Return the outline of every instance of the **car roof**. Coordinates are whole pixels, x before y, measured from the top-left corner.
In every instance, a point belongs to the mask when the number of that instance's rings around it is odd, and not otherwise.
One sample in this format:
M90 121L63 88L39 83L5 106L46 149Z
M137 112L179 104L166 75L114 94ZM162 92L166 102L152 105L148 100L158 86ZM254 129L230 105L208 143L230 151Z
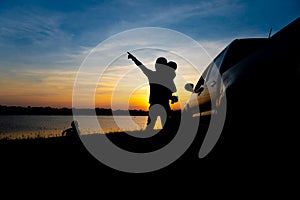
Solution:
M268 39L269 38L243 38L241 39L236 39L231 42L214 60L214 63L223 54L225 54L222 61L221 66L218 66L221 75L222 74L232 66L252 53L256 50L262 47L267 43Z

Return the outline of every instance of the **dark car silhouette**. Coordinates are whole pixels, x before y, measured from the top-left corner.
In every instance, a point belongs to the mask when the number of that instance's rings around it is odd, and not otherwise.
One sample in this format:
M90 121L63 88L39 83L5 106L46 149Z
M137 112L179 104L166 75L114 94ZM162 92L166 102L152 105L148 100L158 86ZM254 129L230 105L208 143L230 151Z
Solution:
M265 45L268 39L264 38L252 38L250 39L236 39L229 44L209 65L205 70L199 80L195 87L191 83L186 85L186 89L192 92L192 96L189 101L186 105L185 110L195 117L204 117L216 113L216 110L225 94L225 87L223 83L222 77L223 73L229 70L236 64L250 55L255 51Z
M226 112L226 125L232 130L239 130L243 129L252 130L259 128L263 131L267 131L273 129L275 124L282 129L286 130L287 126L293 127L297 124L295 115L299 115L300 63L300 17L299 17L269 38L255 38L235 39L222 51L204 71L195 87L192 83L186 84L186 89L192 92L191 97L185 105L184 112L193 117L200 117L200 119L210 119L211 116L217 114L221 105L225 106ZM203 123L208 123L210 120L202 120Z

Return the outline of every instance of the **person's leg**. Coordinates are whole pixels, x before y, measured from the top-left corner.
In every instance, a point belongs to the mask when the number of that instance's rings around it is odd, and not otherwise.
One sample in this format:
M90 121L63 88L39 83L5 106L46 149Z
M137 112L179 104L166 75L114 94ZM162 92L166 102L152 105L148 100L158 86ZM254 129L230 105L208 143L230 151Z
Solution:
M169 103L166 103L162 105L165 111L166 111L166 115L163 126L163 129L169 128L171 123L170 124L171 118L171 109Z
M153 105L155 104L150 104L148 116L147 125L146 130L153 130L157 119L157 115L158 116L156 112L153 108L154 108Z

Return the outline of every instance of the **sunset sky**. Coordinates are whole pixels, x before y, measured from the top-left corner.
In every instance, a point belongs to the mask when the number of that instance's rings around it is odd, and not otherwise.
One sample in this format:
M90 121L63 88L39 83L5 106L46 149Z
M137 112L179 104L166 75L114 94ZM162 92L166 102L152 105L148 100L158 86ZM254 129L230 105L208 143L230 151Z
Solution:
M133 50L136 44L141 48L144 44L144 49L134 50L135 55L148 67L153 69L155 60L158 56L163 55L179 64L175 81L183 104L190 94L182 89L185 82L195 82L199 78L199 74L210 61L208 58L213 58L229 43L235 38L254 37L267 37L272 26L273 34L298 17L300 13L300 0L273 1L244 0L172 1L137 1L57 0L46 1L30 0L21 0L17 1L1 0L0 5L0 105L72 107L72 98L74 83L79 70L84 68L88 70L95 54L98 60L93 63L102 74L98 74L99 84L95 90L95 106L100 107L119 109L147 109L148 89L146 78L138 68L127 58L126 49ZM200 57L195 70L186 61L183 55L177 55L160 50L170 46L174 49L180 49L183 44L178 41L171 40L166 37L158 50L148 49L151 37L139 34L131 38L126 36L126 32L137 29L141 31L143 27L155 27L180 33L199 43L208 55ZM193 48L184 48L191 52L183 51L187 55L193 55ZM114 59L109 61L100 59L108 57L114 54ZM81 107L88 106L83 99Z

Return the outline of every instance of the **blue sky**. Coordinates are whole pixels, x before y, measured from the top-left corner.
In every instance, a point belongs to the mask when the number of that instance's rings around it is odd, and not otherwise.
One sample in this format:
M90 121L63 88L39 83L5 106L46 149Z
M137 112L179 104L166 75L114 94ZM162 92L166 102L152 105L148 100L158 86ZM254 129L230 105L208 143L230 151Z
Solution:
M44 104L31 102L25 96L33 96L43 92L37 88L29 88L35 83L48 83L47 87L52 87L71 90L74 74L89 51L101 42L113 35L133 28L150 27L161 27L178 31L200 42L212 56L216 55L223 47L235 38L250 37L268 37L269 28L273 27L273 34L300 15L300 2L296 0L277 1L271 0L260 1L256 0L240 0L178 1L134 1L58 0L45 1L33 0L1 0L0 5L0 88L0 104L18 104L12 97L24 98L24 104L40 105ZM63 102L52 103L53 106L68 105L66 98ZM22 94L15 94L14 91L19 88L23 88ZM64 83L55 85L61 79ZM10 80L15 80L12 84ZM70 78L65 80L66 76ZM52 104L44 101L44 103Z

